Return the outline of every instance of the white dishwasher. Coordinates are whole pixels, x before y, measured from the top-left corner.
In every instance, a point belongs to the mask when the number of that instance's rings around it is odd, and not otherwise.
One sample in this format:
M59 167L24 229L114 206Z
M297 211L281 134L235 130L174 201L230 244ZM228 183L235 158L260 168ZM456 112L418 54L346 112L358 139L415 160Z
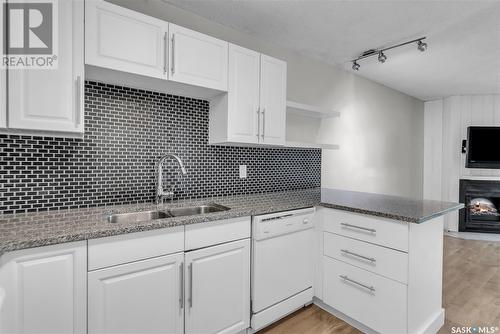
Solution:
M252 227L253 231L252 240L252 317L251 324L254 332L311 302L313 295L312 287L314 266L313 261L313 219L315 208L302 209L257 216L253 217Z

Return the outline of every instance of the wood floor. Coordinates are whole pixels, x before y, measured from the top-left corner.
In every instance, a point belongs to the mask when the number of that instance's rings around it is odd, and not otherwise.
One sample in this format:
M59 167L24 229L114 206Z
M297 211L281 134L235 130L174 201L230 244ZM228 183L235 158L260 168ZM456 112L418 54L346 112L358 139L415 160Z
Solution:
M450 237L444 237L444 244L443 302L446 314L445 324L438 333L442 334L451 333L452 326L487 326L500 327L500 242L466 240ZM339 333L348 334L361 332L339 319L322 310L313 304L292 314L275 324L259 332L259 334L326 334Z

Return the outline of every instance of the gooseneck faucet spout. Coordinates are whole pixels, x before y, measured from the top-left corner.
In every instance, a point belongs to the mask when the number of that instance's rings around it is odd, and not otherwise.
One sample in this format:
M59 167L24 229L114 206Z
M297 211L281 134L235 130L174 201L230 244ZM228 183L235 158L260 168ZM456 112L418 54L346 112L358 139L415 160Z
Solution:
M165 161L170 158L174 159L178 164L182 175L186 175L187 173L183 163L179 156L172 154L166 154L159 159L156 166L157 170L157 181L156 200L156 204L163 204L164 197L169 197L173 198L174 194L173 190L173 186L171 190L167 191L164 190L163 181L163 166Z

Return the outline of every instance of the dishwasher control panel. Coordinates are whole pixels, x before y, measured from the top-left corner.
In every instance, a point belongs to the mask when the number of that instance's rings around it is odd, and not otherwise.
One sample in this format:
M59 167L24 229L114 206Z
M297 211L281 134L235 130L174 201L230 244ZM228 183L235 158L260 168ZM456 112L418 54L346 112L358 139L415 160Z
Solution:
M315 211L315 207L296 210L276 213L257 216L253 217L253 240L259 240L266 239L280 235L308 229L313 227L313 221L312 219Z

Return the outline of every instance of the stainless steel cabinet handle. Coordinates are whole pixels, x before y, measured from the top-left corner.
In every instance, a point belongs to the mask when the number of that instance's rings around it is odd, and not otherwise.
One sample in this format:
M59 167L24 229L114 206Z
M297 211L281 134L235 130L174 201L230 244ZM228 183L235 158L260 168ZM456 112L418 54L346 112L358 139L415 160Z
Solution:
M192 308L193 304L193 263L189 264L189 296L188 300L189 302L189 307Z
M376 259L374 258L372 258L362 255L349 251L350 250L341 249L340 251L345 254L351 255L359 258L373 262L376 262Z
M164 39L164 74L167 74L167 68L168 50L168 32L165 32Z
M180 309L183 309L184 307L184 263L183 261L180 265L180 286L179 303Z
M339 275L340 278L344 280L362 287L371 291L371 292L375 292L375 288L373 286L369 286L362 283L361 283L349 278L348 276L344 275Z
M264 108L263 107L262 114L262 139L264 139L265 135L265 113L266 109Z
M341 225L345 227L358 229L374 233L376 233L376 230L371 228L362 227L362 226L353 225L346 223L340 223Z
M256 136L259 137L260 135L260 108L258 108L256 112L257 112L258 121L257 132Z
M81 121L81 76L77 76L76 81L76 87L75 98L76 102L75 109L75 121L77 125L79 125Z
M171 45L171 55L172 53L171 60L172 61L171 68L171 73L174 74L175 72L175 34L172 34Z

